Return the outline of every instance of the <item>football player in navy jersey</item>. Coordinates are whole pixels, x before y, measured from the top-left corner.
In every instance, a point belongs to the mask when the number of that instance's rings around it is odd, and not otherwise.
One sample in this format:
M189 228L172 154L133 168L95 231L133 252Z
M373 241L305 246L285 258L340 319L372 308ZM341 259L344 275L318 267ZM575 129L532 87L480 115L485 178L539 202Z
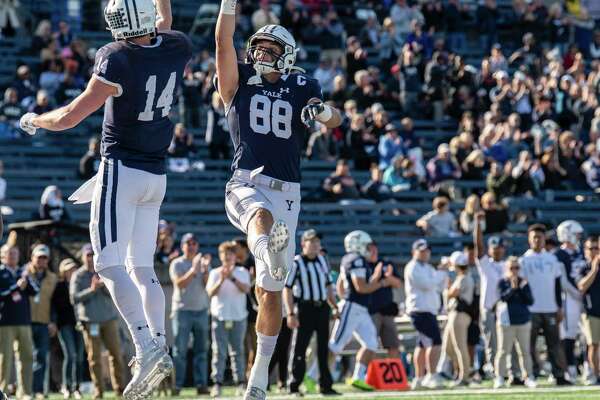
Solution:
M226 188L226 212L233 225L248 235L249 248L256 259L256 288L259 308L256 326L257 334L257 355L252 368L245 399L265 399L268 380L268 365L274 349L282 320L281 296L287 271L292 263L295 250L295 233L300 206L300 162L306 125L315 120L332 129L342 123L339 111L323 103L321 90L317 81L303 73L292 73L301 70L295 66L297 49L293 36L281 25L268 25L258 30L249 40L245 63L238 63L234 41L236 0L222 0L216 31L216 62L217 72L216 87L223 101L235 150L232 168L233 176Z
M586 261L580 246L582 237L584 230L580 223L574 220L566 220L558 225L556 231L558 240L561 244L560 248L555 252L555 256L562 265L563 270L561 283L564 293L564 299L563 303L564 317L561 322L560 329L561 339L568 367L568 373L571 381L575 382L577 375L577 369L575 355L575 342L580 333L580 321L583 310L582 294L578 289L576 279L579 274L579 270L586 266Z
M130 330L136 350L134 376L124 392L126 399L140 399L148 397L156 386L172 371L173 363L167 352L165 340L165 297L153 268L158 226L159 211L166 189L166 154L172 138L173 125L168 118L177 86L181 83L184 69L192 54L192 44L184 33L171 30L172 17L169 0L110 0L105 10L105 18L115 41L104 46L97 52L93 75L85 91L68 105L42 115L26 114L21 118L21 127L30 134L35 134L37 128L60 131L74 127L105 104L101 151L102 161L98 174L79 189L71 198L80 203L91 202L90 233L94 250L95 269L102 279Z
M329 343L329 348L332 353L339 354L355 335L362 346L357 354L354 373L348 383L359 389L369 391L375 389L365 382L368 365L373 358L378 347L378 339L377 330L369 312L373 293L378 290L392 285L392 278L383 275L383 263L378 263L373 269L369 264L374 248L370 235L363 231L354 231L347 234L344 240L344 245L346 252L340 263L340 275L338 281L339 295L343 299L340 303L340 317L334 324Z

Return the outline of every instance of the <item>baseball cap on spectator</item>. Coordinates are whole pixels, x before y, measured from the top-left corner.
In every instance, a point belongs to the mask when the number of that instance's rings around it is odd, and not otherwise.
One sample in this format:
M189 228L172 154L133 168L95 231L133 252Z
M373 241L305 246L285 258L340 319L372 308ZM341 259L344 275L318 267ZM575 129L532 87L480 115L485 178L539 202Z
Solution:
M33 257L42 256L49 257L50 255L50 250L47 245L42 244L38 244L33 248L32 255Z
M574 83L575 81L575 80L572 76L567 74L568 75L563 75L560 80L562 81L566 81L570 83Z
M187 233L182 236L181 243L186 243L190 241L196 241L197 243L197 239L193 233Z
M303 242L308 240L312 240L316 238L322 239L320 238L323 236L314 229L308 229L302 234L301 241Z
M72 269L75 269L79 267L77 263L71 258L67 258L63 260L62 260L59 265L59 273L62 274Z
M488 247L493 248L501 247L505 247L505 244L504 239L499 236L494 235L489 238L487 242Z
M93 254L94 251L93 250L92 245L88 243L88 244L83 245L81 249L81 254L84 255Z
M429 245L427 241L424 239L419 239L412 243L412 249L413 251L420 250L424 250L429 249Z
M541 125L547 131L556 131L560 130L560 128L558 124L554 121L549 119L547 119L543 121Z
M160 220L159 221L158 227L159 229L160 230L168 227L168 222L166 220L162 219Z
M385 125L385 131L386 133L391 132L396 132L397 130L397 128L391 123L387 123L389 124Z
M508 77L509 77L507 72L503 70L499 70L494 73L493 76L496 79L508 79Z
M501 44L500 43L496 43L492 45L492 48L497 50L501 50L502 48Z
M523 72L519 71L516 71L514 74L514 78L520 81L526 81L526 76Z
M466 256L463 252L459 251L456 251L451 254L450 258L450 262L455 266L464 266L468 265L468 260Z
M446 153L450 152L450 148L448 144L447 143L443 143L438 146L437 151L439 153Z

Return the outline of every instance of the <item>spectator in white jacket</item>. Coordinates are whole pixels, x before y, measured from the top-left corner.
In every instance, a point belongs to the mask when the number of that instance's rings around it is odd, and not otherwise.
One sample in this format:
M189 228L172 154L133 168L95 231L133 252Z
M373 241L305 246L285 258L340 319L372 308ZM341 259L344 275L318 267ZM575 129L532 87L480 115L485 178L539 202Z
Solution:
M541 331L544 336L548 353L548 358L552 367L552 374L556 380L556 384L560 386L572 384L565 378L566 364L566 359L560 342L559 325L563 317L562 302L562 287L561 282L562 268L555 255L545 250L546 238L546 229L544 225L535 224L528 227L528 241L530 247L519 260L521 267L521 276L529 282L534 301L530 307L532 328L531 333L531 354L533 362L533 372L536 378L540 375L541 366L536 349L537 337Z
M434 372L440 356L440 346L442 342L439 328L436 317L441 307L441 294L445 287L447 280L447 272L443 270L437 270L429 263L431 252L427 240L419 239L412 244L412 260L406 265L404 274L407 312L418 335L417 344L414 355L415 377L412 383L413 389L425 386L432 388L441 387L441 378Z

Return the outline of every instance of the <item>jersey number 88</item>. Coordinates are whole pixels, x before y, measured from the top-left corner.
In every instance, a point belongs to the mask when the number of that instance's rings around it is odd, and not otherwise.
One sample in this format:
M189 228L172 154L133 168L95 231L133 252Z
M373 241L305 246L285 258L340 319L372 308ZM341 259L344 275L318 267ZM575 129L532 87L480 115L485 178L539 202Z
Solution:
M289 102L279 99L272 101L266 96L257 94L252 97L250 107L250 126L255 133L267 135L270 131L277 137L283 139L288 139L292 133L292 117L293 112L291 104Z

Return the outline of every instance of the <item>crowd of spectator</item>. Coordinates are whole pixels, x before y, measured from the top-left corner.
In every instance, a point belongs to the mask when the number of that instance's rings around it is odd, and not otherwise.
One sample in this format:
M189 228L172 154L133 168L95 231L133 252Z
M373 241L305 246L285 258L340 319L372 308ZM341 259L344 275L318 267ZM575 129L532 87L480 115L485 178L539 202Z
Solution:
M438 387L443 375L452 375L461 386L491 374L499 388L508 380L534 387L539 376L549 372L560 385L572 379L554 318L560 319L561 300L555 296L554 283L561 269L551 259L549 272L532 269L536 257L550 257L544 228L534 225L528 231L531 249L520 258L506 257L506 245L500 236L492 236L484 247L482 235L506 233L510 220L508 200L518 196L533 197L548 189L599 189L600 183L600 10L595 1L556 2L549 6L541 0L515 1L506 16L493 0L486 0L471 8L458 0L355 2L372 6L370 10L331 7L331 1L290 0L274 3L262 0L258 7L251 1L240 1L235 40L239 50L253 31L269 23L280 23L291 31L300 45L299 62L309 64L315 47L320 49L312 76L320 82L325 100L343 111L344 123L333 130L316 123L305 135L305 158L336 163L335 171L324 180L317 199L345 204L392 201L399 192L423 189L436 192L431 211L419 218L415 225L426 237L474 236L474 245L441 261L437 269L430 264L430 245L423 239L414 243L411 263L377 272L390 285L373 293L372 310L381 343L391 357L401 355L396 336L390 333L394 316L404 309L422 335L413 358L403 353L414 386ZM36 245L26 266L20 266L16 244L2 246L0 277L0 301L4 303L0 320L0 390L7 391L14 364L18 397L48 394L46 375L50 338L58 337L64 358L60 383L64 397L79 398L86 354L95 399L105 393L100 348L108 349L111 386L116 393L122 392L126 372L117 312L94 268L90 246L82 247L80 260L66 258L57 266L58 276L48 269L50 250L46 245ZM227 381L242 387L253 358L255 302L252 297L253 263L242 241L226 242L217 249L218 263L200 251L197 237L188 233L178 240L174 225L160 221L156 263L166 267L174 290L172 304L173 352L176 368L174 396L188 383L187 355L192 350L192 383L198 394L220 396ZM40 63L18 66L0 105L0 139L24 137L17 128L19 119L27 111L40 113L67 103L81 93L90 77L95 53L65 22L40 21L36 28L29 51ZM187 68L179 95L179 119L169 151L171 171L184 172L191 168L200 144L208 146L210 159L230 159L229 131L223 105L214 89L215 65L211 50L202 48ZM287 290L291 305L284 310L284 328L323 338L323 326L307 326L305 310L322 312L329 334L329 307L335 307L333 272L317 245L317 233L303 236L302 263L306 269L323 264L329 280L320 298L301 298L301 283L290 280ZM600 305L598 242L592 237L584 243L586 266L577 275L578 288L587 299L584 336L588 346L586 380L593 383L600 374L598 357ZM303 359L308 341L296 353L282 334L278 347L293 356L289 390L297 392L306 370L307 382L319 380L322 392L330 394L332 381L339 379L336 366L328 377L322 342L312 363ZM59 187L49 185L43 192L37 217L61 222L68 218ZM98 170L100 142L93 137L77 171L81 180L91 178ZM544 372L533 340L543 331L553 371ZM419 124L423 120L432 120L429 129L435 133L435 152L428 148ZM273 367L279 362L280 388L286 388L286 360L274 360ZM448 314L443 333L433 328L438 314ZM352 173L370 170L370 180L363 186ZM369 261L372 274L380 261L374 244ZM463 189L458 181L479 182L484 189ZM6 187L0 162L0 206L5 197ZM452 200L465 198L464 210L452 210ZM404 302L394 302L391 287L400 290ZM347 24L348 18L360 18L360 30ZM482 358L474 350L482 338L485 351ZM511 26L510 33L502 31L500 21ZM233 376L225 373L228 356ZM209 391L209 353L212 386Z

